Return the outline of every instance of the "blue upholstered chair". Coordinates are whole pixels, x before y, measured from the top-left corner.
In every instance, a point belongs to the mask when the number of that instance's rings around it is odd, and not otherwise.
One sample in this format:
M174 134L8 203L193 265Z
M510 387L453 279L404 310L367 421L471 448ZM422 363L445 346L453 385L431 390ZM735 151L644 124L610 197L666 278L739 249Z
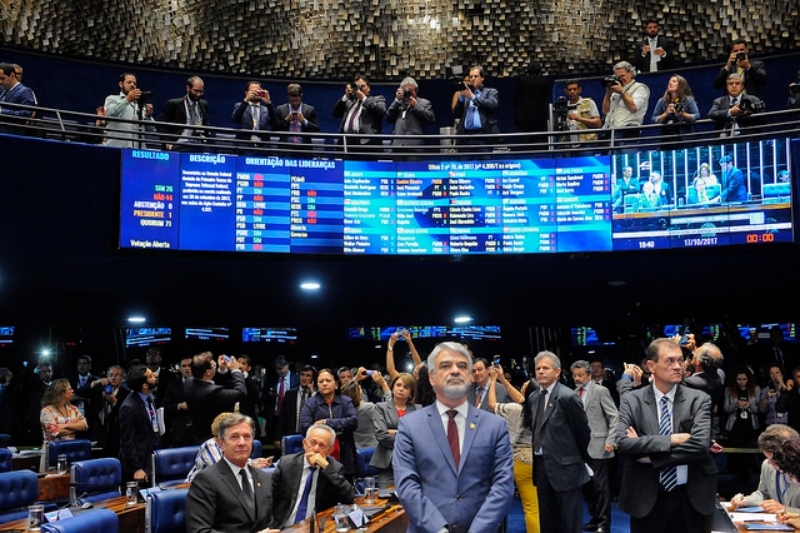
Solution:
M28 469L0 473L0 524L24 518L28 515L27 507L36 501L38 494L38 479L36 474Z
M251 458L254 459L261 458L262 456L263 446L261 441L257 439L253 439L252 446Z
M185 520L185 502L189 489L183 488L181 489L169 489L151 493L146 506L146 521L148 533L184 533L186 529Z
M56 469L59 455L64 454L67 456L67 466L71 465L74 461L83 460L88 460L92 458L91 440L83 439L73 439L75 440L52 441L47 443L46 450L47 457L46 464L49 469Z
M10 434L0 433L0 448L7 448L10 444L11 446L11 438Z
M122 483L122 465L119 460L112 457L108 457L100 459L90 459L86 461L75 461L70 468L69 479L70 486L75 488L75 494L81 502L94 502L119 497L122 493L120 487Z
M360 494L364 494L364 488L363 479L370 477L374 477L378 475L378 470L374 467L370 465L370 462L375 450L375 447L357 448L357 458L356 489Z
M287 435L282 437L281 444L281 456L300 452L304 450L302 445L302 441L304 436L300 434L295 434L291 435Z
M5 448L0 448L0 472L8 472L13 469L13 465L12 461L13 455L11 451Z
M69 518L46 524L41 526L41 533L119 533L119 521L115 512L108 509L93 509L81 513Z
M196 456L200 448L198 445L190 446L155 450L152 457L154 476L153 474L152 487L158 487L171 486L183 483L194 465Z

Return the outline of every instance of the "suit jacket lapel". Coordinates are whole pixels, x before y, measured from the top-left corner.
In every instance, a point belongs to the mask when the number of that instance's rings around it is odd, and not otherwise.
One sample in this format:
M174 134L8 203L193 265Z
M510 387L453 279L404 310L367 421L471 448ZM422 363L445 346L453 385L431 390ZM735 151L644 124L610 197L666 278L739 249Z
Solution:
M446 434L444 430L439 412L435 403L429 407L428 418L428 424L435 441L446 460L447 463L456 477L458 473ZM461 449L466 449L463 445Z
M559 383L555 383L554 386L547 399L547 404L545 408L543 424L546 423L554 409L553 408L557 400L559 389Z
M643 408L649 411L645 416L641 417L647 425L643 434L653 435L657 435L660 433L659 428L659 417L658 408L656 405L655 396L652 385L648 385L644 397L645 404Z
M232 494L234 499L238 501L242 509L251 520L255 521L256 516L253 516L249 507L245 505L242 496L242 490L231 469L224 459L220 459L217 464L219 464L219 468L223 481Z
M459 472L461 471L461 467L468 459L469 451L471 450L473 442L479 430L479 409L475 408L472 406L468 406L468 413L465 427L464 440L462 447L462 451L460 458Z

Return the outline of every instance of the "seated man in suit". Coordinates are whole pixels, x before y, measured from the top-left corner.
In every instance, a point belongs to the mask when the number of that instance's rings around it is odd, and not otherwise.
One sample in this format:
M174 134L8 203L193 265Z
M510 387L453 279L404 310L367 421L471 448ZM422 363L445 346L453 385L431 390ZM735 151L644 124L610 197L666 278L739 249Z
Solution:
M282 457L278 467L272 477L272 490L274 501L274 516L272 527L279 528L288 527L309 517L313 516L316 511L321 511L339 504L348 504L354 501L354 487L343 474L343 465L330 456L334 446L336 434L332 427L319 423L311 426L307 431L303 443L304 451Z
M401 417L395 439L393 463L398 497L409 517L408 532L495 532L506 516L514 494L513 460L507 424L502 418L479 409L467 401L472 359L464 345L453 342L445 342L437 345L428 358L429 378L436 395L435 403Z
M750 507L759 506L769 513L778 513L785 512L800 513L800 485L789 481L789 477L779 472L772 459L775 452L780 449L784 441L791 438L800 438L800 434L791 427L781 424L772 424L758 437L758 444L759 448L766 458L762 463L758 489L748 496L737 494L731 499L731 503L739 507Z
M267 473L248 465L248 459L251 454L255 427L252 419L242 414L231 414L220 421L217 439L224 459L198 473L191 483L186 500L186 521L187 531L200 532L253 532L278 533L278 530L267 529L272 519L272 486Z

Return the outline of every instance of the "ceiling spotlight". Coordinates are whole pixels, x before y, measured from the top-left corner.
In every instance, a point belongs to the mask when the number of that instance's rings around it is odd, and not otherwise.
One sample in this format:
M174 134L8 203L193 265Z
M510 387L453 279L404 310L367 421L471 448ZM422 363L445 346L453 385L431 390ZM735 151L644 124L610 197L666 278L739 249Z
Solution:
M454 322L457 324L464 324L468 323L472 321L472 317L465 315L461 316L459 316L455 317Z
M127 321L132 324L141 324L146 322L146 318L143 316L136 315L128 317Z
M618 287L626 285L626 281L620 280L611 280L613 281L609 281L608 284L609 286Z
M305 282L301 283L300 288L307 291L319 290L321 287L320 283L316 282Z

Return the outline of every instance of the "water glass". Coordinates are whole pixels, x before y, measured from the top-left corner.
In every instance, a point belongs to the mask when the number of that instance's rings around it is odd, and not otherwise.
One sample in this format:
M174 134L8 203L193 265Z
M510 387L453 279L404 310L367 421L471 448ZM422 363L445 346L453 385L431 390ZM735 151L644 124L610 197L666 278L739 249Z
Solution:
M365 497L364 504L371 507L375 502L375 477L368 477L364 479L364 487Z
M132 505L136 504L138 500L137 498L138 486L138 482L132 481L134 482L126 482L126 501L127 505Z
M67 455L65 454L59 454L57 458L57 471L60 475L61 474L65 473L67 470Z
M341 533L346 532L350 530L349 518L347 513L348 509L348 505L336 505L334 511L335 529L337 533Z
M28 507L28 531L40 531L43 522L44 516L44 504L35 504Z

